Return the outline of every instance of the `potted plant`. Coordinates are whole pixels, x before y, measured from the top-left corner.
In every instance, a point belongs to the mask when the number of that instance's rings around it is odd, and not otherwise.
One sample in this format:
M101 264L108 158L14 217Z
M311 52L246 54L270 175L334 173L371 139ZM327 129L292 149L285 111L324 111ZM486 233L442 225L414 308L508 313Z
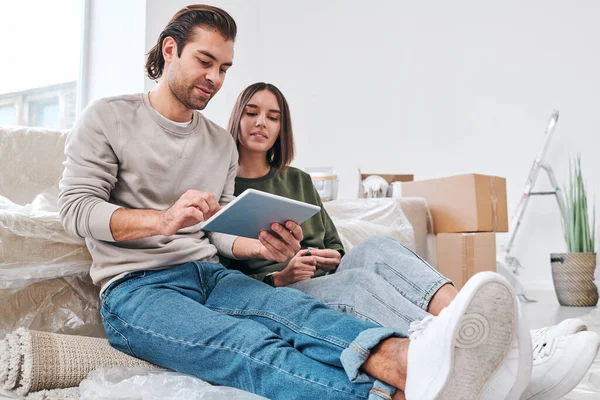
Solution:
M552 274L556 293L560 304L567 306L595 306L598 301L598 290L594 282L594 273L596 266L596 257L595 244L596 234L595 203L592 214L589 214L587 193L582 176L580 156L578 155L576 161L570 161L568 190L563 191L564 201L563 219L562 223L565 240L567 245L568 253L551 253Z

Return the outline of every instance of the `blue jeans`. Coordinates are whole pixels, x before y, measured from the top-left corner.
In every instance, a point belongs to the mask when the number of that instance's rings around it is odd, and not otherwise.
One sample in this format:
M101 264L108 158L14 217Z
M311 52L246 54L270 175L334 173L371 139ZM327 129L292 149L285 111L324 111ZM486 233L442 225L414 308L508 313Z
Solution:
M394 329L380 327L333 310L309 296L290 288L274 288L218 264L206 262L191 262L160 270L134 272L111 284L102 294L101 311L104 326L111 345L121 351L163 367L200 378L210 383L235 387L274 399L389 399L396 389L367 375L359 369L374 347L384 339L400 336Z
M354 247L343 257L339 266L335 273L293 284L289 286L307 294L335 309L382 326L396 328L403 336L408 337L408 330L411 322L422 319L426 316L429 303L434 294L444 285L452 283L413 252L394 239L387 237L371 237Z

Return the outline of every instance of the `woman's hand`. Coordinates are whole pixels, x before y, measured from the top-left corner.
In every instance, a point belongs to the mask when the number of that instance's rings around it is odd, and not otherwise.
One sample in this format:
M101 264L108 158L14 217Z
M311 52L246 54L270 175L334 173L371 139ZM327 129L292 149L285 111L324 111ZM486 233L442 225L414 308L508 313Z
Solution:
M315 274L317 261L315 256L311 255L306 255L310 250L301 250L292 258L285 269L279 272L273 274L273 276L275 287L287 286L296 282L311 279Z
M285 227L277 223L273 223L271 228L275 234L265 231L261 232L258 239L261 245L257 252L256 258L260 258L272 261L280 262L284 262L292 258L301 248L300 243L303 239L303 233L301 227L292 221L286 221Z
M316 267L323 270L328 271L335 270L339 265L341 261L341 255L338 251L329 249L319 249L309 248L309 250L316 260Z

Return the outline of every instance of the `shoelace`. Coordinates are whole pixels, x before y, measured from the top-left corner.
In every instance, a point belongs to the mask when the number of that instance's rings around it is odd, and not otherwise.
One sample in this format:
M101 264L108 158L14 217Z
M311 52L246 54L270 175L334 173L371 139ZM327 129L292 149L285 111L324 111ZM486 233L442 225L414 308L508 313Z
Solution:
M548 356L551 352L551 347L550 342L548 339L548 332L551 327L546 327L541 329L533 330L531 333L533 348L533 360L534 360Z
M545 327L539 329L531 330L531 333L532 341L535 341L539 339L543 336L547 334L547 332L552 328L550 327Z
M422 333L428 326L430 323L435 317L433 315L429 315L427 316L421 320L414 321L410 324L409 329L409 336L411 340L413 340L419 337Z
M446 314L452 314L457 304L454 299L448 306L441 310L438 316L428 315L421 320L414 321L410 324L409 329L409 339L413 340L421 336L426 329L430 324L434 320L442 318L443 319Z

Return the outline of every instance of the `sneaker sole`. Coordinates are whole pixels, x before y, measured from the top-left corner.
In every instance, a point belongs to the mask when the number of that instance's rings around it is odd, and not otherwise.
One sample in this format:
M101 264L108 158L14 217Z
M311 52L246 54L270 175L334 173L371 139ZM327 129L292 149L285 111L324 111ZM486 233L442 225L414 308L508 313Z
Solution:
M515 339L517 326L517 308L516 297L509 283L505 282L503 278L486 274L471 284L481 286L475 290L453 335L453 355L446 384L434 399L439 400L462 400L479 399L482 392L486 392L487 400L504 399L505 395L489 397L493 391L486 385L495 374L509 352ZM513 386L515 382L506 382L505 385Z

